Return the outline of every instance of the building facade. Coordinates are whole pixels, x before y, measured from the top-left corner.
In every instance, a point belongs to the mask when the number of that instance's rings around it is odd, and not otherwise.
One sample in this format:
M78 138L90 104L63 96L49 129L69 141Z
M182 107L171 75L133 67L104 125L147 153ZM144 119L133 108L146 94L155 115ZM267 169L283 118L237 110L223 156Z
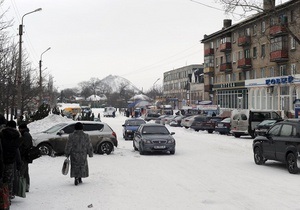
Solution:
M183 106L194 104L196 104L200 101L204 100L208 100L208 97L204 94L204 90L203 65L197 64L186 66L180 68L165 72L163 82L163 92L166 104L171 104L175 109L179 109Z
M231 20L224 20L222 30L216 32L210 35L205 35L202 41L204 45L204 80L205 92L213 95L214 104L218 104L223 108L271 109L280 111L291 116L294 114L294 101L300 97L300 85L298 81L300 77L299 65L300 53L299 45L300 43L300 1L292 0L280 5L275 6L275 0L264 0L263 6L264 12L255 15L237 24L231 25Z

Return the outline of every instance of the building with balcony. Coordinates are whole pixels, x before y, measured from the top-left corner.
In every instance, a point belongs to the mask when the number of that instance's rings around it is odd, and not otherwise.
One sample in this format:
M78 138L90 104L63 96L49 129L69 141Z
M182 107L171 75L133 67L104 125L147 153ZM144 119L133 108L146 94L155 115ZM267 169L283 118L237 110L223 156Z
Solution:
M203 65L197 64L186 66L180 68L165 72L164 71L163 88L163 92L166 103L172 105L174 109L179 109L183 106L189 105L196 104L201 101L205 100L209 100L209 95L204 93L204 82Z
M254 15L238 23L234 24L228 19L224 20L222 29L209 35L205 35L201 41L204 45L204 87L204 93L212 95L213 103L221 106L221 108L231 108L270 109L280 111L290 115L294 115L294 101L300 98L300 72L299 68L300 56L300 1L294 0L275 6L275 0L263 0L263 12Z

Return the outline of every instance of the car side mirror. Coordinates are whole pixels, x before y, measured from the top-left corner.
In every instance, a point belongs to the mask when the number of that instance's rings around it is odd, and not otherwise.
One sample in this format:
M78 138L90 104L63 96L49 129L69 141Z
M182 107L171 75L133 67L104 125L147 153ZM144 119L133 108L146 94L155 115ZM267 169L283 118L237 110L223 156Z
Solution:
M170 135L174 135L175 133L176 132L171 132Z
M65 133L64 130L60 130L57 134L57 135L61 135L60 136L64 134Z

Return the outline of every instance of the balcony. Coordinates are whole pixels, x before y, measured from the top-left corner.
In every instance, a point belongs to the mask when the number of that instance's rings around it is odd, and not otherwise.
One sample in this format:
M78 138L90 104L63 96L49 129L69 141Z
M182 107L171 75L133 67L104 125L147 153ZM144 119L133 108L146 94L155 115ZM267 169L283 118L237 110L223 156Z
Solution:
M208 48L210 49L205 49L204 52L204 56L207 56L214 55L214 49L212 48Z
M288 54L288 50L277 50L279 51L274 51L270 53L270 61L273 62L281 62L289 60Z
M238 46L247 46L251 44L251 37L249 36L242 36L244 37L239 37L238 40Z
M203 71L204 74L214 73L214 67L205 67Z
M275 26L271 26L269 32L270 36L278 36L287 34L287 31L286 26L280 25L273 25Z
M222 52L231 51L231 42L228 42L220 44L220 51Z
M242 58L244 59L239 59L238 62L238 68L247 69L247 68L251 68L252 66L252 62L251 58Z
M224 63L220 65L220 72L228 72L232 71L232 64L228 62L226 63Z
M210 85L204 85L204 92L211 92L212 90L213 85L209 84Z

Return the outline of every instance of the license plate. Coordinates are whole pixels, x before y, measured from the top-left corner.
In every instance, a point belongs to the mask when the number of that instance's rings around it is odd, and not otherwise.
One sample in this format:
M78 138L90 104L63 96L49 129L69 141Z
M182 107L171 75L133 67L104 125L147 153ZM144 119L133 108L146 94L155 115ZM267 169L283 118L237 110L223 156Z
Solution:
M223 124L218 124L218 127L223 127Z
M155 149L163 149L167 146L154 146Z

